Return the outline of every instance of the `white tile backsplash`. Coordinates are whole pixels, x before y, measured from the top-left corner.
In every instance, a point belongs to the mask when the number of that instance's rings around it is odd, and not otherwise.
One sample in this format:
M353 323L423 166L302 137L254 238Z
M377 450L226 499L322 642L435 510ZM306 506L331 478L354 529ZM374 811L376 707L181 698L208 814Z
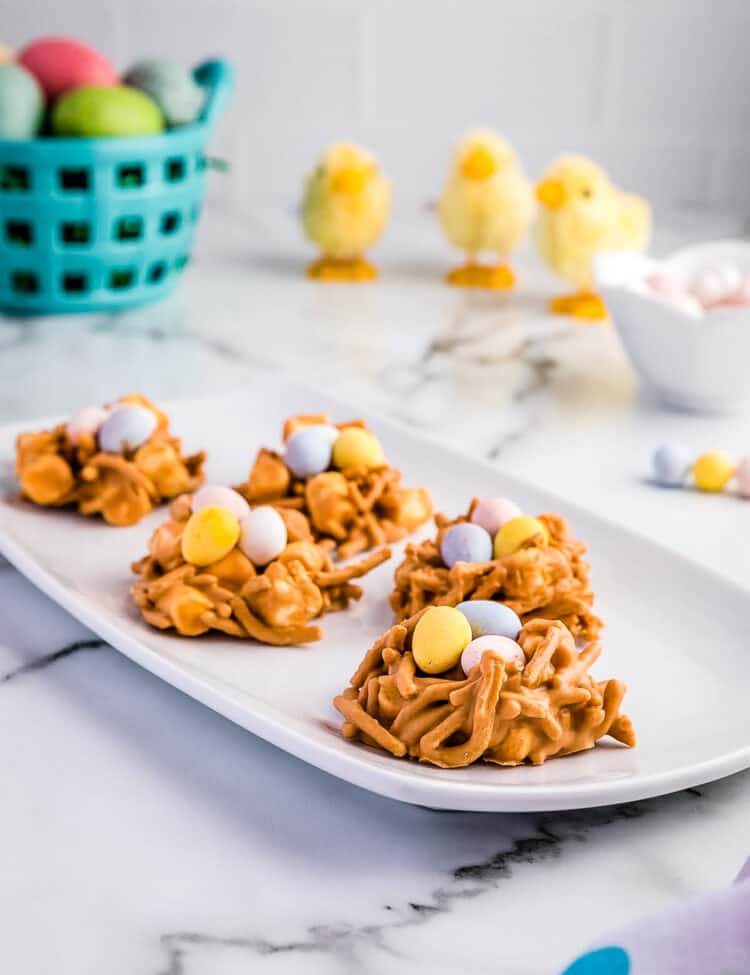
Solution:
M553 0L175 0L27 0L2 16L1 40L15 46L40 33L68 32L101 46L123 67L138 57L159 55L191 63L219 53L232 60L238 87L211 149L233 163L230 175L211 177L211 194L244 209L275 203L289 207L298 201L302 176L328 142L341 137L364 141L382 159L401 204L418 205L438 194L453 144L464 129L479 122L494 125L514 142L530 175L537 177L548 161L562 151L586 151L606 165L620 184L649 195L658 209L690 204L750 210L750 59L745 55L750 31L750 3L741 0Z

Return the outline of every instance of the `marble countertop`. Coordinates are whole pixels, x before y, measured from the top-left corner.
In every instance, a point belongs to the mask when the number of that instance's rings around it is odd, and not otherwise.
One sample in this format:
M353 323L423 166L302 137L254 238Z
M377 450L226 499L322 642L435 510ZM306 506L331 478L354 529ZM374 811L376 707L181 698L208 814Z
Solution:
M0 816L0 958L18 975L245 975L249 973L408 973L427 965L433 973L556 975L572 956L608 929L688 896L728 885L749 853L750 773L654 801L576 813L515 815L441 813L382 800L317 771L249 735L141 670L99 641L0 561L0 761L4 782ZM252 382L258 374L282 370L408 421L661 541L745 585L750 581L750 505L731 498L660 491L646 483L648 456L660 441L677 438L699 449L749 450L746 418L695 417L665 413L641 398L611 325L574 324L545 315L544 303L556 286L529 254L520 257L521 287L513 297L458 292L440 284L439 273L449 260L426 219L410 221L381 253L382 280L371 286L319 286L300 276L306 254L289 216L264 216L242 223L215 211L204 221L194 263L174 299L129 315L0 321L0 422L60 413L137 388L159 399L202 394ZM693 227L661 234L661 247L699 233Z

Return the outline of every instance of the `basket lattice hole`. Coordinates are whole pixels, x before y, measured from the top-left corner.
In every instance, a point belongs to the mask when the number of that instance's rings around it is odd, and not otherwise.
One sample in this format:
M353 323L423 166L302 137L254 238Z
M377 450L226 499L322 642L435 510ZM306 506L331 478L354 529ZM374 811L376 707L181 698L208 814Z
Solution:
M185 267L189 259L187 255L180 255L175 259L174 264L174 269L179 272Z
M184 159L180 157L168 159L165 164L165 176L167 181L172 182L178 182L183 180L186 175L186 163Z
M166 235L173 234L179 229L180 223L180 214L176 211L171 211L163 215L161 219L161 232Z
M10 220L5 222L5 237L8 244L12 246L25 247L30 247L33 243L33 228L31 224L25 221L20 221Z
M153 264L149 269L147 279L150 284L155 284L162 280L165 276L167 271L167 266L165 262L161 261Z
M31 183L29 170L25 166L9 165L0 165L0 190L8 192L21 191L25 191L30 189Z
M61 236L63 243L70 245L84 245L90 243L91 239L91 230L89 225L85 222L66 222L61 225Z
M31 271L14 271L11 276L11 287L14 292L20 294L35 294L39 292L39 280L36 274Z
M67 293L85 293L88 289L88 283L86 274L79 272L66 272L62 277L62 289Z
M122 290L130 288L135 283L135 270L131 268L114 269L110 274L109 284L111 289L116 290Z
M88 170L84 168L63 168L59 170L59 183L62 190L66 192L87 192L90 188L90 175Z
M119 167L117 171L117 185L121 188L128 189L143 186L145 182L145 171L143 166L139 164L126 164Z
M115 225L114 236L116 240L125 241L140 240L143 235L143 222L142 218L135 216L126 216L118 219Z

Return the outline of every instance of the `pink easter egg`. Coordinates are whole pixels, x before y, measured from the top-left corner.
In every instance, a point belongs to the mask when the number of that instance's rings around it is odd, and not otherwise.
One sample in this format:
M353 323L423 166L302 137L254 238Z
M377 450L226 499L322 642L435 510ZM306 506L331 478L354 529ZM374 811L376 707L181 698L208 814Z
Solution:
M740 305L750 305L750 278L744 279L739 288L735 293L733 297L733 303Z
M742 497L750 499L750 457L745 457L738 462L735 474L738 492Z
M74 444L78 444L82 435L95 435L102 424L107 418L109 411L103 407L95 406L90 406L82 409L72 417L66 426L66 432L69 440Z
M221 507L231 512L240 522L250 511L250 507L244 497L234 490L223 485L205 484L197 490L192 499L192 508L194 512L206 507Z
M471 515L471 522L483 528L493 537L506 522L522 515L522 510L517 504L508 498L500 497L493 497L480 500Z
M69 89L82 86L110 86L118 84L118 76L110 62L95 49L73 38L59 37L44 37L30 43L19 52L17 62L34 75L48 97L52 100Z
M485 652L491 652L501 657L507 662L515 661L519 666L524 666L526 661L525 655L520 645L515 641L507 637L487 634L471 641L464 650L461 657L461 665L464 672L467 676L472 669L478 665Z

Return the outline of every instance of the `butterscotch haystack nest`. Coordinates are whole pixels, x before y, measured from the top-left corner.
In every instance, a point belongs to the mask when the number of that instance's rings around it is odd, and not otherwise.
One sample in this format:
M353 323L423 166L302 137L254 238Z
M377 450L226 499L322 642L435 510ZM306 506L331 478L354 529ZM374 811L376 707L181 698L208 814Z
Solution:
M293 509L305 518L316 541L329 542L342 560L373 548L400 540L430 518L433 508L431 496L424 487L405 488L400 485L401 473L386 465L371 469L360 467L326 471L304 480L296 478L286 465L281 454L263 447L258 453L247 480L235 488L251 504L269 504L278 509ZM331 423L329 416L321 415L293 416L286 421L283 431L284 443L293 433L308 426ZM351 427L367 428L362 420L335 425L341 430Z
M149 554L131 567L141 577L130 589L135 603L148 623L160 629L173 629L183 636L198 636L213 630L274 645L300 644L320 640L322 629L311 621L327 613L345 609L362 595L362 589L353 582L390 557L390 551L383 547L354 565L334 566L327 551L307 535L296 532L292 520L286 547L276 560L260 569L237 547L219 561L202 569L186 562L181 551L182 534L192 511L190 496L181 496L170 505L171 519L156 529L149 542Z
M333 701L344 718L342 735L385 750L398 757L409 757L445 768L463 767L479 761L511 766L526 762L537 765L550 758L589 749L606 734L630 747L636 743L630 719L619 711L626 689L619 680L596 681L588 671L602 651L599 643L594 641L578 652L573 635L562 622L536 618L526 623L517 638L527 661L522 667L488 651L466 677L459 665L441 676L429 676L419 672L411 651L411 639L419 615L394 626L375 642L351 680L351 686Z
M517 613L524 622L535 617L561 620L576 638L595 639L603 627L602 621L592 612L594 596L589 584L590 567L583 557L587 546L573 537L567 521L559 515L543 514L538 517L549 533L548 545L540 538L534 538L512 555L484 562L455 564L451 569L446 567L440 553L441 538L452 525L469 520L478 501L474 498L466 515L451 519L441 513L434 516L438 530L436 538L407 546L404 559L395 571L395 588L389 599L397 619L406 619L429 605L456 605L467 599L496 600L505 603Z
M52 507L76 506L83 515L101 515L109 524L123 526L135 524L161 502L196 488L202 483L205 454L201 452L188 456L182 456L180 440L170 434L168 417L143 395L131 394L118 399L117 404L136 404L153 412L158 420L149 439L135 450L113 454L99 449L96 434L84 433L72 440L65 423L50 430L20 434L17 439L16 471L24 497L37 504Z

